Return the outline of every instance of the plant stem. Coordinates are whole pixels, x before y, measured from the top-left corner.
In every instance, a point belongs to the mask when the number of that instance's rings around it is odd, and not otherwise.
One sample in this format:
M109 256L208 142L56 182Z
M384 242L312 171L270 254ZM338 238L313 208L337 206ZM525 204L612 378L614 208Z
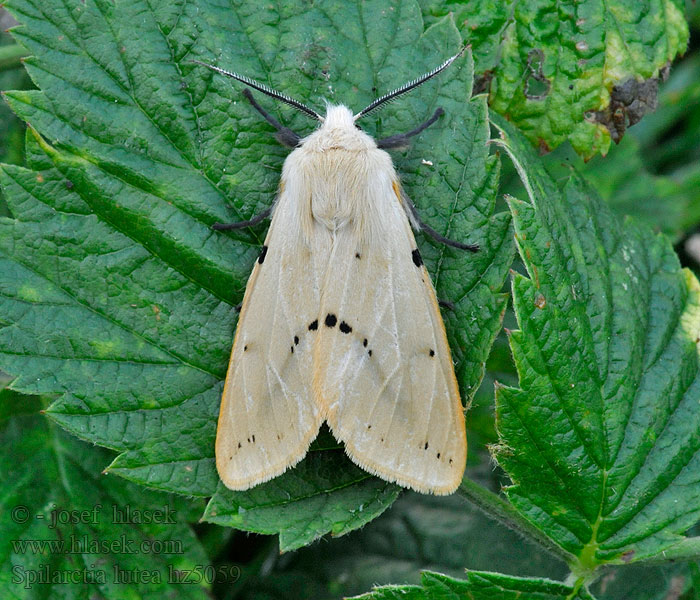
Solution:
M536 542L550 553L568 564L575 562L575 557L557 545L543 532L526 519L508 502L496 494L470 480L465 477L457 491L489 517L516 531L525 537Z
M21 57L22 58L28 54L25 48L18 44L14 44L14 45L0 46L0 72L22 67Z

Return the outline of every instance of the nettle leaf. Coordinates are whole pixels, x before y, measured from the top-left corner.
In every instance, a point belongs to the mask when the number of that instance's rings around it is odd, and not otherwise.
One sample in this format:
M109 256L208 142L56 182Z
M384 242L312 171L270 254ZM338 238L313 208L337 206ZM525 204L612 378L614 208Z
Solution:
M484 89L488 90L491 107L519 127L531 141L543 151L553 149L568 139L580 155L588 159L597 153L607 154L611 140L618 142L628 127L656 108L659 79L664 77L666 67L676 56L685 52L689 37L688 25L684 16L685 4L684 0L585 0L550 0L495 2L491 0L438 2L434 0L419 0L428 20L453 12L455 21L466 42L472 44L477 62L476 72Z
M144 597L206 599L211 597L203 574L209 560L189 525L203 504L146 489L100 473L110 452L89 447L38 414L40 399L0 390L0 479L3 483L0 511L4 516L0 524L0 597L28 599L54 597L69 599L102 598L106 600ZM232 571L220 575L233 581L239 573ZM177 585L176 577L187 583Z
M60 394L47 414L81 438L120 451L110 471L155 488L212 499L205 518L251 531L283 532L282 549L289 549L330 531L338 535L365 523L392 503L400 489L356 469L334 441L316 443L309 458L292 471L247 493L233 494L220 485L213 461L216 420L237 314L235 310L264 236L264 227L230 233L211 231L212 223L245 220L273 203L286 150L276 143L270 127L243 98L240 86L190 62L196 58L255 77L321 110L323 97L357 107L437 65L460 48L460 34L448 17L425 29L416 1L265 5L141 0L116 5L100 0L13 0L9 7L23 25L13 32L33 55L25 64L39 90L7 93L12 109L32 125L27 144L27 168L5 166L1 175L13 219L0 220L0 367L16 377L12 387L23 392ZM429 224L448 237L481 244L476 256L439 245L419 234L418 243L441 298L456 305L444 315L460 384L467 402L478 386L491 343L500 326L506 300L501 289L514 252L509 214L494 212L500 162L489 154L486 99L471 98L472 61L467 55L445 73L363 124L372 134L387 135L412 129L441 105L447 114L418 138L411 150L394 155L406 189ZM314 128L304 116L260 99L285 124L306 135Z
M632 215L654 229L667 235L673 242L677 242L700 221L700 205L697 201L697 174L690 170L669 176L653 174L635 137L631 135L627 137L605 157L596 157L587 163L578 165L581 174L587 181L610 206L613 212L621 216ZM568 177L575 155L570 148L563 147L546 157L546 167L555 180Z
M401 496L392 507L373 522L371 526L339 539L330 544L316 544L295 553L276 568L274 577L258 576L248 582L252 598L263 589L271 599L300 600L310 598L337 598L363 593L374 586L400 582L406 584L420 582L420 573L424 570L438 571L458 578L463 576L465 564L476 571L482 569L557 579L566 577L568 571L564 563L552 560L552 556L534 543L529 543L512 530L488 517L476 507L465 502L459 494L448 497L439 497L409 492ZM296 576L317 586L315 593L311 593L303 586L290 586L290 579ZM474 477L473 468L469 474Z
M506 491L514 506L568 552L577 571L588 571L603 563L625 563L659 555L683 540L682 534L700 518L700 375L698 353L700 330L700 285L692 273L682 269L668 241L631 220L619 222L591 188L575 175L559 190L521 137L504 121L497 119L505 147L511 152L530 196L530 203L510 199L519 250L530 277L513 274L513 301L520 329L511 333L510 341L520 380L520 389L502 387L497 390L497 427L501 438L495 455L515 483Z
M455 598L467 598L471 600L519 600L525 598L529 600L594 600L590 594L582 589L575 589L568 585L541 578L521 578L488 572L468 571L466 580L456 579L442 574L424 571L421 578L422 586L387 586L379 587L368 593L354 598L365 600L451 600Z

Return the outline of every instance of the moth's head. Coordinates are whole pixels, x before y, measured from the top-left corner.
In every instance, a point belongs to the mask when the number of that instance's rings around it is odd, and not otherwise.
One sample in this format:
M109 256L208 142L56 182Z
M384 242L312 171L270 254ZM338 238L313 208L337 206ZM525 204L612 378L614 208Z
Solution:
M350 109L343 105L336 105L328 104L326 108L326 114L322 122L321 128L329 131L334 130L355 129L354 115Z
M326 115L322 118L320 127L305 139L303 144L306 148L324 152L330 150L342 150L354 152L368 150L376 148L376 144L373 138L356 126L355 117L350 109L343 105L326 104Z

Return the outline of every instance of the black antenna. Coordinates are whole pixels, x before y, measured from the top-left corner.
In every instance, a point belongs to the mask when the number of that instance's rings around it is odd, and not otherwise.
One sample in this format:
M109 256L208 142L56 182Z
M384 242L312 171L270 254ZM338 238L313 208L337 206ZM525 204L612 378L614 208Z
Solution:
M358 120L397 98L397 97L414 89L444 70L465 52L467 46L463 46L459 52L431 71L416 79L407 83L391 92L375 100L365 108L354 116L354 120Z
M223 75L233 78L248 86L261 92L294 108L319 121L323 121L323 118L317 113L302 103L250 78L243 76L197 60L193 60L189 62L195 63L208 68Z

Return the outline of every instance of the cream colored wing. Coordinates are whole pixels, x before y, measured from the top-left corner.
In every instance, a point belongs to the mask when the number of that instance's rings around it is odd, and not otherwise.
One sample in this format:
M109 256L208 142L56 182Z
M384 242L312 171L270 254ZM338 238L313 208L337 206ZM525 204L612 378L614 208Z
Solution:
M464 415L445 332L434 290L420 256L406 215L396 195L397 185L381 192L381 233L360 247L358 233L348 227L338 231L333 246L321 300L321 323L314 353L314 388L327 420L335 436L344 443L348 454L359 466L381 477L424 493L449 494L461 483L466 461L466 437Z
M312 394L312 354L320 303L319 282L328 260L328 251L314 252L299 233L297 210L294 199L283 193L278 201L264 247L248 281L236 332L220 409L216 442L216 466L222 480L229 489L243 490L277 476L303 458L317 433L322 419ZM315 241L322 248L324 241L319 238ZM328 247L331 237L326 235Z

